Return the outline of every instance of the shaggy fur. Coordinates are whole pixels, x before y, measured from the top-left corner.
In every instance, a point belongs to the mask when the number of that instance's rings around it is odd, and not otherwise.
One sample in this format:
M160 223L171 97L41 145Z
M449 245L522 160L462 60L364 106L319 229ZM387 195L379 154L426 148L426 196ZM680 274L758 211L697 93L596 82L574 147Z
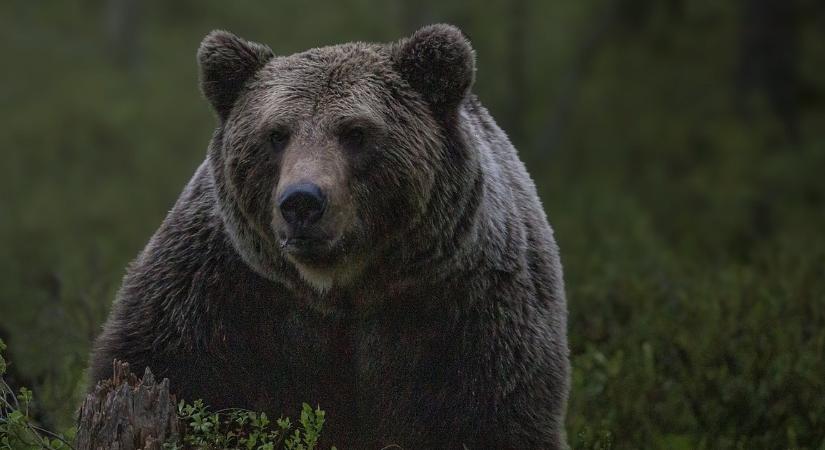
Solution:
M214 408L241 407L263 410L273 415L295 413L302 401L320 405L329 413L324 438L342 448L380 448L391 443L413 448L566 448L563 427L569 376L565 300L558 250L533 184L508 139L471 93L475 58L467 39L454 27L435 24L393 44L348 43L278 58L266 48L221 31L207 35L198 53L202 89L219 120L206 158L155 235L131 266L92 357L92 382L110 376L112 358L126 359L139 374L147 365L185 399L201 398ZM288 233L274 200L287 184L308 179L325 189L330 202L317 230L325 244L309 256L287 251Z

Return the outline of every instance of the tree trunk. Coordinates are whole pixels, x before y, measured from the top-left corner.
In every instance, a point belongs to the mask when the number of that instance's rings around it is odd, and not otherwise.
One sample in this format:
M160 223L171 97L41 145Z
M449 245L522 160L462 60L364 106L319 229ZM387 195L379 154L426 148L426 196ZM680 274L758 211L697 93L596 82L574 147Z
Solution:
M141 0L108 0L106 11L106 29L108 36L110 53L116 65L131 71L139 68L141 62L140 35L141 28L140 24L141 6Z
M141 380L130 372L128 363L115 361L113 378L99 382L91 393L89 393L79 411L75 450L160 450L164 442L179 435L179 425L177 417L175 397L169 393L169 379L164 379L158 384L148 367Z
M544 131L539 137L535 146L539 154L546 154L557 149L562 140L562 136L577 100L581 85L588 75L593 62L601 52L603 46L609 42L609 35L618 20L623 4L623 0L610 0L607 4L600 8L594 16L588 31L582 38L575 55L569 67L559 82L558 97L549 112L548 122Z
M510 138L517 147L524 143L525 133L525 110L528 104L528 82L526 70L526 55L527 37L528 15L527 4L526 0L510 0L510 9L508 55L508 62L509 80L511 89L507 106L508 113L505 124Z
M749 117L751 113L750 96L754 93L765 95L772 111L781 122L790 141L797 142L799 137L799 94L800 76L798 67L799 51L799 18L797 2L789 0L779 2L772 0L744 0L740 11L739 52L735 91L737 103L744 116Z

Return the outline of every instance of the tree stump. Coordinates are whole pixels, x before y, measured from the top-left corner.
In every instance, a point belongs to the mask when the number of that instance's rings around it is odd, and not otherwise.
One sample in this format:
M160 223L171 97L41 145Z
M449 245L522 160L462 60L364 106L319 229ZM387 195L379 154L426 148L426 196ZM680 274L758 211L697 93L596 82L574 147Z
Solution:
M169 392L169 379L164 379L158 384L148 367L141 380L130 372L128 363L115 360L112 378L98 383L92 392L88 394L79 412L77 426L76 450L160 450L165 440L179 437L179 426L176 410L175 397Z

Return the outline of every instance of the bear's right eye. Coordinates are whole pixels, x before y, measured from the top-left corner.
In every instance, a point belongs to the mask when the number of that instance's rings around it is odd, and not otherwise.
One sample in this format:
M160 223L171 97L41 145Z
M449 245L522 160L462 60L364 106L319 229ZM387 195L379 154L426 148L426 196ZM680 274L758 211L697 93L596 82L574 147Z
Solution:
M277 128L271 132L270 137L270 142L272 146L275 151L280 151L284 149L289 140L289 133L287 129L281 128Z

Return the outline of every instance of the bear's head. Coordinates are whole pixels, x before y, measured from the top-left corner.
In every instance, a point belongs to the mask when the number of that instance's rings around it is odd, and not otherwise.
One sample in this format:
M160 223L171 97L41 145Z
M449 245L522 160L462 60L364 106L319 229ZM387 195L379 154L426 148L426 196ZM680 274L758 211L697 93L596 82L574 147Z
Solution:
M234 245L246 262L266 277L283 281L297 274L319 292L363 278L386 258L404 258L405 242L415 239L417 251L433 243L419 240L435 239L441 218L450 217L450 200L459 188L452 185L478 169L458 128L461 104L469 94L474 77L474 53L467 39L454 26L436 25L423 28L410 37L391 44L352 43L315 49L289 56L276 56L269 48L220 30L206 36L198 52L202 92L214 109L219 123L210 146L209 165L216 187L220 214Z

